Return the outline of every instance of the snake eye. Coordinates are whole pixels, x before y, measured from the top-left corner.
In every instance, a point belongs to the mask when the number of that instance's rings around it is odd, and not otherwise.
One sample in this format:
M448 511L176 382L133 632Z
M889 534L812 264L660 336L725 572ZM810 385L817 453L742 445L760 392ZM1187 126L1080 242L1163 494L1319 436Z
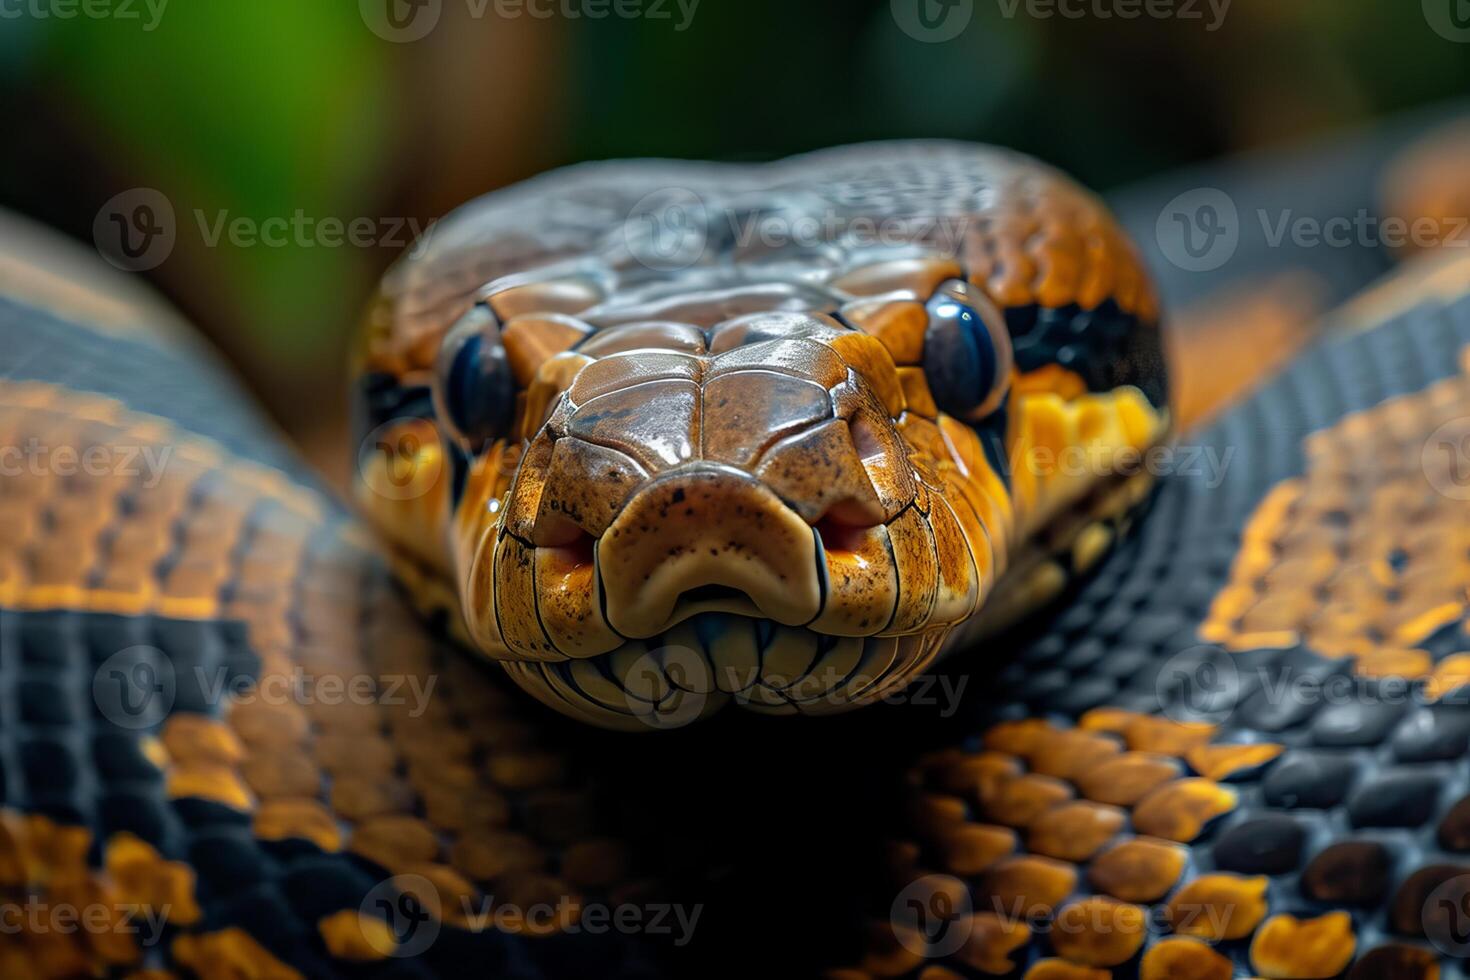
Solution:
M1013 361L1012 345L1003 315L995 305L976 288L961 280L950 280L941 285L927 305L929 317L924 344L924 365L927 382L939 408L947 414L963 419L976 420L994 411L1001 405L1009 388Z
M510 434L514 421L515 383L495 316L485 305L476 305L469 310L445 336L436 365L433 391L437 415L455 435L475 448Z

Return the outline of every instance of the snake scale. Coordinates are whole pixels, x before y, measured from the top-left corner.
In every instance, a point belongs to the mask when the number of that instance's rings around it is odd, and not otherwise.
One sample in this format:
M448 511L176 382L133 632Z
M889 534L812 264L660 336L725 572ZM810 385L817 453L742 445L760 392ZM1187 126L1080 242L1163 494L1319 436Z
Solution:
M837 149L762 167L652 162L584 165L493 195L446 219L384 278L357 350L358 518L315 479L169 313L112 296L98 273L55 274L14 250L0 266L0 790L0 976L232 979L583 976L1023 977L1027 980L1458 977L1470 906L1470 732L1464 441L1470 437L1470 274L1424 264L1370 293L1279 377L1175 448L1158 304L1131 246L1096 199L1044 165L998 150L923 142ZM1222 465L1204 472L1179 463L1185 448Z

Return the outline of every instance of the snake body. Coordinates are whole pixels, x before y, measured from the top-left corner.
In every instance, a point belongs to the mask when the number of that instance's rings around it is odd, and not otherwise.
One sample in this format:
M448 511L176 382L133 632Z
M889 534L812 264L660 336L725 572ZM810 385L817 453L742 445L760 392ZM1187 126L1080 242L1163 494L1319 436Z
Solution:
M1143 496L1141 455L1167 434L1168 416L1157 306L1134 252L1096 200L1059 174L1018 155L953 144L899 144L841 149L756 168L652 162L581 167L471 205L446 220L389 278L369 318L360 414L384 456L363 467L359 498L400 547L447 581L472 642L548 705L608 726L691 721L732 700L761 711L829 713L873 701L908 682L945 648L975 638L977 615L1013 565L1022 605L1049 591L1028 552L1081 549L1082 565L1096 558L1113 519ZM393 492L391 473L423 469L414 493ZM1103 502L1083 499L1136 473L1141 478ZM1091 510L1064 535L1060 515L1086 502Z
M1470 411L1470 266L1419 266L1369 294L1293 365L1185 446L1230 462L1217 472L1123 465L1169 435L1156 306L1128 246L1095 200L1042 166L998 151L928 144L833 151L763 169L661 164L605 165L552 176L491 198L447 222L385 280L360 355L361 499L386 548L284 447L223 369L163 312L90 273L46 275L31 245L0 261L0 465L0 976L129 980L597 976L1023 977L1029 980L1460 977L1470 838L1466 495L1456 456ZM793 249L725 234L747 210L836 217ZM888 541L888 592L842 568L873 536ZM851 234L861 217L890 216L910 237L874 244ZM1048 469L1037 460L1072 447L1111 465ZM734 712L684 727L731 700L790 719ZM705 219L670 219L668 187ZM676 231L675 248L647 250L647 231ZM934 236L947 215L963 216L961 237ZM609 584L613 562L649 575ZM1049 612L996 632L1050 598Z

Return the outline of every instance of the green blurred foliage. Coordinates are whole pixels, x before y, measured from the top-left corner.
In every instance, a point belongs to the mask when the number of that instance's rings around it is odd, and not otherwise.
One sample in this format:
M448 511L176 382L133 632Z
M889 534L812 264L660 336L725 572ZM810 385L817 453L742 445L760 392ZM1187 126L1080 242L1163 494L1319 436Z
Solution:
M357 216L375 191L391 138L381 43L364 29L354 5L278 0L215 2L173 0L153 30L117 21L84 18L47 22L31 69L58 84L92 124L98 145L119 156L118 170L165 190L176 207L182 248L201 243L200 213L212 224L220 211L257 221L303 212L316 218ZM344 300L359 302L358 261L347 249L297 246L235 248L225 242L206 261L210 281L258 333L258 342L288 359L318 355L328 334L309 325L340 320Z

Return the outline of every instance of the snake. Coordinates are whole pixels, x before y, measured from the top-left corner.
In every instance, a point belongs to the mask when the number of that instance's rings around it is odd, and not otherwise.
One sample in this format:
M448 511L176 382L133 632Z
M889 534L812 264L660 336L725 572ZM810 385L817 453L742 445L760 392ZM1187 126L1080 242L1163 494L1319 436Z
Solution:
M1172 408L1168 364L1192 348L1169 334L1142 259L1097 197L1027 156L968 144L917 142L838 148L761 166L641 160L580 165L487 196L438 223L382 279L353 352L354 482L344 501L274 429L224 365L168 307L33 230L7 225L0 275L0 892L0 976L131 980L612 976L1020 977L1029 980L1458 977L1470 906L1470 745L1465 440L1470 438L1470 266L1422 258L1329 318L1317 340L1274 377L1257 377L1264 350L1211 346L1214 381L1236 374L1258 386L1204 427Z

